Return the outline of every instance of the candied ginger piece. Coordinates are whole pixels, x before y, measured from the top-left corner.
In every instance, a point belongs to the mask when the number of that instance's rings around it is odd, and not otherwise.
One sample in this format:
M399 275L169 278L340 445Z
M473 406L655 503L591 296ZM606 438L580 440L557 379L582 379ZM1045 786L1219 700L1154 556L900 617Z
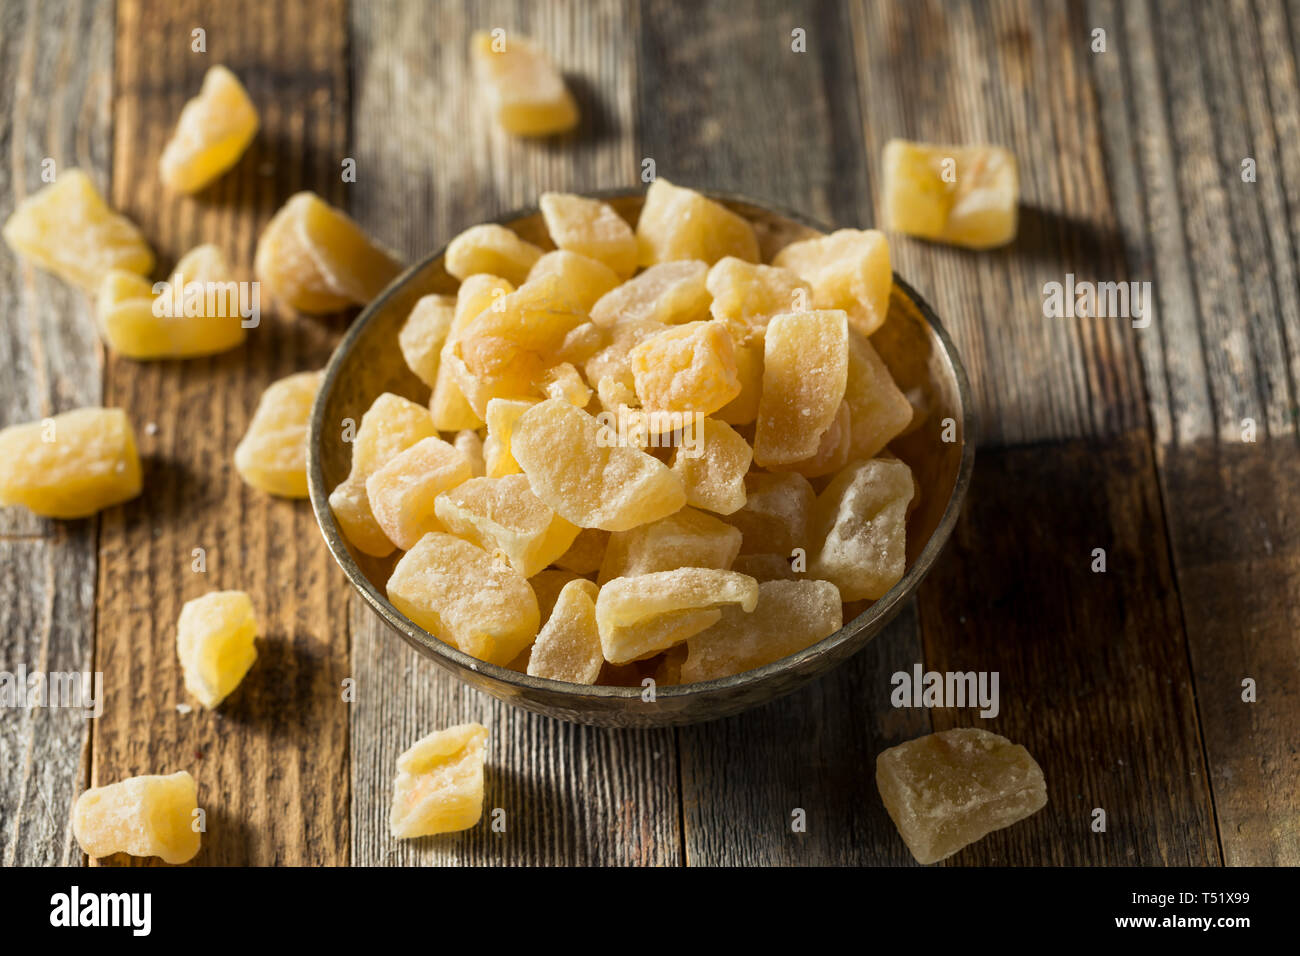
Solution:
M671 327L652 320L629 320L619 323L611 328L597 351L583 362L582 370L587 381L596 384L598 393L601 381L606 379L624 386L630 391L635 383L629 356L632 349L646 339Z
M529 583L533 590L538 603L540 618L543 622L549 618L561 591L570 582L576 580L586 580L588 579L574 572L557 568L547 568L529 578Z
M436 387L441 356L455 313L456 301L455 297L443 295L425 295L417 301L399 334L399 347L409 368L430 388Z
M833 310L778 315L771 320L765 334L764 370L754 443L754 462L761 466L792 464L816 455L823 435L832 424L844 399L848 365L848 326L844 312Z
M471 429L467 429L457 432L453 444L466 458L470 465L471 471L471 477L484 477L486 473L486 465L484 455L483 441L477 432Z
M455 278L463 280L474 274L487 274L504 278L516 286L525 282L530 271L544 254L540 248L524 240L511 230L498 224L481 224L470 227L455 237L447 247L445 255L445 269Z
M724 515L732 514L744 506L746 499L744 479L752 462L753 452L748 442L729 425L711 418L704 418L695 435L696 447L684 443L677 448L672 459L672 470L682 479L689 505Z
M0 506L21 505L39 515L54 518L81 518L136 497L142 491L142 473L133 429L124 411L116 408L82 408L30 423L11 426L0 431Z
M196 193L215 180L238 162L257 132L259 125L258 114L244 87L233 73L224 66L218 65L207 70L198 95L183 106L175 131L163 149L159 163L160 178L168 189L179 192Z
M894 139L887 143L883 152L883 209L886 228L922 238L945 242L974 249L988 249L1011 242L1016 236L1018 203L1018 170L1014 155L1004 148L984 145L960 146L919 143Z
M596 621L595 601L598 591L597 586L588 580L580 578L566 584L559 594L555 604L533 646L527 669L529 675L580 684L592 685L599 675L604 659Z
M669 261L691 259L704 261L709 266L728 256L755 263L760 261L758 240L749 221L692 189L676 186L660 176L648 189L636 230L639 264L646 266Z
M910 468L902 460L878 458L851 464L834 477L817 498L810 524L810 542L820 542L820 548L809 564L809 575L836 583L845 602L863 599L876 600L883 596L904 574L906 559L906 514L915 489Z
M540 208L552 240L559 249L570 251L601 262L621 280L629 278L635 271L637 264L637 239L631 227L608 203L578 195L549 192L540 196Z
M487 408L487 443L493 444L492 454L486 456L486 474L490 479L518 473L522 471L511 452L511 437L519 417L537 402L529 400L494 399L489 401Z
M352 304L346 295L332 288L301 239L297 226L306 205L319 199L310 193L300 193L293 196L278 210L265 227L258 240L254 260L254 276L269 296L291 309L308 314L322 314L341 311Z
M887 367L867 338L852 330L849 339L849 359L845 399L850 408L851 441L849 460L862 460L876 456L888 443L908 429L913 417L913 405L895 383Z
M532 267L527 276L529 281L548 275L556 276L567 288L584 310L589 310L600 298L619 285L620 279L610 268L600 261L571 251L556 250L542 255Z
M542 376L541 388L547 398L561 398L578 408L585 408L591 400L592 390L585 382L578 371L571 363L563 362L545 371Z
M720 409L740 394L741 385L737 372L732 338L725 323L714 320L673 327L648 338L632 349L629 354L637 394L646 410L695 413L707 415Z
M76 799L72 815L73 833L82 851L91 857L100 858L120 853L138 857L157 856L170 865L187 862L199 852L202 837L194 825L197 808L197 784L189 772L182 771L167 775L145 775L128 778L113 784L87 789Z
M458 369L453 369L454 358L452 348L457 338L467 325L487 308L496 304L515 289L514 285L501 278L485 274L476 274L463 281L458 292L453 320L440 353L439 368L430 401L430 410L436 426L442 431L478 430L484 423L482 418L471 408L458 383Z
M114 268L146 276L153 270L155 262L153 253L139 229L125 217L114 212L103 199L87 174L78 169L67 169L58 175L56 180L20 202L3 225L3 238L13 250L48 271L92 294L97 292L106 274Z
M716 262L708 272L707 289L712 297L711 312L715 318L742 322L751 325L763 327L772 316L783 313L805 311L812 306L812 290L810 284L788 269L753 263L729 256Z
M687 683L716 679L748 671L776 661L809 647L839 630L842 625L842 607L838 590L829 582L817 580L774 580L759 583L757 604L752 614L746 614L733 607L723 608L719 622L689 639L687 657L681 668L681 681Z
M435 500L441 493L455 488L472 479L470 462L455 446L434 435L420 440L396 455L367 477L365 484L367 498L376 522L390 541L402 550L410 550L427 532L445 530L436 513Z
M614 579L601 587L596 602L597 621L605 660L616 665L652 656L698 633L718 620L723 606L738 605L747 613L754 610L758 597L758 583L751 578L725 570L697 568L679 568Z
M810 478L832 474L842 469L849 462L852 439L850 407L847 400L841 402L832 424L822 435L817 451L810 457L797 462L769 466L774 471L794 471Z
M525 473L535 494L558 514L580 527L619 532L670 515L685 505L685 492L680 478L657 459L636 448L619 446L617 434L587 413L559 399L549 399L532 407L517 421L512 438L512 452Z
M887 240L881 231L842 229L827 235L789 244L774 258L773 265L791 270L810 283L813 290L812 305L819 310L844 310L852 327L864 335L869 335L878 329L887 318L892 284L892 274Z
M597 572L601 565L610 537L610 532L594 528L583 528L565 553L553 562L557 567L583 575Z
M590 309L591 322L606 329L626 322L654 322L666 325L675 325L708 318L710 299L707 287L708 268L705 263L697 261L680 261L654 265L601 297Z
M936 863L990 833L1031 816L1048 803L1043 772L1026 749L999 735L976 728L957 728L924 736L885 750L877 758L876 779L882 802L911 853L922 864Z
M481 818L485 787L485 753L489 731L479 723L466 723L431 733L417 741L398 757L390 819L390 830L394 838L405 839L465 830L475 825Z
M447 530L487 550L502 552L515 570L528 579L566 552L579 532L578 527L556 514L533 493L525 475L514 474L498 478L489 477L472 479L438 497L435 507L437 516Z
M274 495L292 498L305 498L308 494L306 470L307 442L311 409L323 378L323 372L296 373L271 384L262 394L246 432L234 451L235 468L246 483Z
M743 531L741 554L776 553L789 556L795 547L805 547L809 520L816 496L808 478L793 472L773 473L750 472L745 478L746 503L741 508L723 519Z
M732 329L733 336L734 354L741 390L737 397L717 411L714 416L720 421L732 425L746 425L756 421L761 398L764 363L765 344L761 330L742 338L736 337L734 325Z
M547 136L568 131L579 123L578 105L565 85L562 75L539 46L525 38L513 33L496 38L480 30L471 37L471 52L476 78L484 90L496 120L506 132L519 136Z
M505 666L533 642L540 623L536 598L525 577L517 572L501 554L492 554L461 538L441 532L429 532L399 560L387 584L387 595L397 609L420 627L463 652L493 664Z
M600 570L598 581L602 585L613 579L686 567L693 567L729 570L740 549L742 537L740 530L705 513L686 506L672 515L627 531L612 533Z
M256 659L255 641L258 631L251 598L243 590L213 591L183 604L177 627L177 649L186 688L205 708L214 709L238 686Z

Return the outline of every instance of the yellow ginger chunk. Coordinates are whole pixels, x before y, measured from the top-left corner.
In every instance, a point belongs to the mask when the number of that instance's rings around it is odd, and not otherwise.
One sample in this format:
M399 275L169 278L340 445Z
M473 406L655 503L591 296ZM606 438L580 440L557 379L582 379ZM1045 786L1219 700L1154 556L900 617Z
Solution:
M831 425L822 435L817 451L807 459L787 464L769 466L774 471L795 471L810 478L833 474L843 468L849 462L852 441L851 410L847 401L842 401Z
M601 297L590 309L591 321L605 329L627 322L654 322L670 326L708 318L710 298L707 286L708 268L705 263L697 261L681 261L654 265Z
M169 190L187 193L198 192L236 164L254 137L260 124L256 109L238 78L224 66L217 65L210 68L205 75L199 94L184 105L174 134L164 147L159 163L160 179Z
M483 440L475 430L466 429L458 432L453 442L454 446L464 455L470 466L471 472L471 477L484 477L486 473L486 465L484 454Z
M629 320L618 324L605 332L597 351L584 361L582 367L586 380L599 388L601 382L606 379L626 387L633 396L634 377L629 356L632 349L646 339L671 327L652 320Z
M990 833L1031 816L1048 803L1043 772L1025 748L997 734L975 728L958 728L924 736L886 750L877 757L876 780L883 804L912 854L922 865L938 862Z
M528 274L529 281L548 275L554 275L565 285L583 310L589 310L599 299L617 286L620 278L607 266L598 260L570 251L556 250L542 255L532 267Z
M496 478L522 472L511 451L511 437L519 417L537 402L529 400L491 399L488 404L486 417L488 437L485 446L486 476Z
M849 360L845 399L850 408L851 438L849 460L863 460L876 456L890 441L907 430L913 415L912 405L893 380L887 367L867 338L851 330L849 342Z
M745 478L746 502L741 509L724 518L743 532L741 554L774 553L789 557L795 547L805 547L815 496L813 488L806 478L796 473L771 473L751 472Z
M739 530L703 512L687 507L670 516L630 530L611 534L597 581L602 585L613 579L689 567L729 570L739 552L742 536Z
M715 318L742 322L754 326L764 327L772 316L783 313L805 311L811 308L813 300L811 285L786 268L752 263L733 257L726 257L714 264L707 275L707 289L712 297L711 312Z
M441 356L455 313L456 297L441 295L426 295L418 300L399 333L399 347L408 366L424 383L432 388L436 386Z
M880 599L903 576L906 558L906 518L909 504L914 494L914 484L910 468L901 460L880 458L851 464L837 475L817 497L809 530L809 540L821 546L810 562L808 572L810 576L830 581L838 586L844 601Z
M404 839L465 830L475 825L481 818L485 787L485 753L489 730L477 723L467 723L436 731L420 739L398 757L393 799L390 815L390 828L393 838Z
M212 591L184 604L178 621L177 648L186 688L205 708L215 708L238 686L256 659L255 640L258 630L251 598L243 591Z
M825 236L791 243L774 258L774 265L791 270L810 283L813 290L813 307L823 310L844 310L852 327L864 335L869 335L878 329L887 318L892 284L892 275L888 244L882 232L842 229Z
M128 778L116 783L86 790L75 801L72 816L73 831L81 850L91 857L100 858L123 852L138 857L160 857L165 863L176 864L187 862L199 852L201 839L197 824L197 784L188 772L182 771L168 775L147 775Z
M331 508L345 536L359 551L382 558L393 550L393 544L375 519L366 489L366 480L395 456L425 438L438 437L429 412L423 407L391 393L382 393L363 416L353 439L352 460L349 476L332 491L329 500Z
M564 132L579 124L579 114L576 102L568 90L560 73L542 49L530 40L513 33L499 35L496 39L490 33L479 31L471 37L471 51L476 79L483 90L495 119L506 132L520 136L545 136Z
M387 585L387 595L397 609L430 634L464 652L487 662L505 666L533 642L540 623L536 598L525 577L511 567L504 555L492 554L463 539L448 533L432 532L425 536L398 561Z
M848 364L848 326L844 312L836 310L777 315L771 320L765 334L764 372L754 443L754 462L761 466L792 464L817 454L822 437L836 417L845 394Z
M561 398L578 408L585 408L591 400L592 391L576 368L570 362L564 362L544 371L541 382L541 388L547 398Z
M533 646L527 669L528 675L588 685L595 683L604 661L596 618L595 601L598 591L597 586L588 580L580 578L565 585Z
M540 196L540 206L550 237L557 247L601 262L621 280L629 278L635 271L637 264L637 239L631 227L608 203L576 195L550 192Z
M274 495L292 498L305 498L308 494L306 470L307 442L311 409L324 374L317 371L296 373L271 384L262 394L247 431L234 451L235 468L246 483Z
M499 277L477 273L463 281L458 291L454 317L441 351L439 369L430 400L430 410L439 431L456 431L480 428L484 423L482 418L471 408L458 383L459 374L463 374L463 370L452 354L452 348L460 334L468 324L490 306L505 307L502 298L515 290L514 285Z
M548 620L565 585L574 580L588 580L584 577L574 572L557 568L547 568L528 578L537 600L541 621Z
M675 186L662 177L650 184L637 226L638 263L644 266L671 261L688 259L701 260L710 266L729 255L755 264L760 261L758 241L753 229L748 221L720 204L691 189Z
M578 534L579 528L557 514L532 493L525 475L514 474L499 478L488 477L472 479L439 496L436 503L436 514L447 530L487 550L502 552L513 568L526 578L532 577L566 552Z
M728 425L712 418L704 418L697 437L698 448L694 449L681 445L674 451L671 468L683 481L689 505L724 515L732 514L744 506L746 499L744 480L752 461L753 450L745 439Z
M445 269L455 278L463 280L474 274L487 274L503 278L516 286L525 282L530 271L542 256L543 250L519 237L514 231L497 224L481 224L470 227L455 237L447 247L445 255Z
M679 568L612 580L600 588L596 604L597 621L605 660L616 665L652 656L702 631L720 618L720 608L738 604L746 613L754 611L758 597L758 583L751 578L725 570L697 568Z
M66 169L54 181L20 202L3 226L3 238L13 250L48 271L92 294L96 293L107 274L115 268L147 277L154 267L154 255L138 228L126 218L114 212L103 199L86 173L77 169Z
M711 680L745 672L776 661L809 647L839 630L842 625L842 606L838 590L830 582L813 580L773 580L759 583L757 604L752 614L746 614L734 607L723 608L721 618L716 624L687 640L687 656L679 675L683 683Z
M707 415L720 409L740 394L741 386L737 371L732 338L725 323L717 320L691 323L666 330L646 339L630 351L629 356L637 393L643 407L649 411L685 412Z
M366 494L376 522L391 542L402 550L410 550L427 532L445 530L436 513L436 498L444 492L455 488L472 479L470 461L453 445L435 436L422 439L399 453L369 475L365 482Z
M756 421L761 399L765 345L762 330L754 330L748 335L737 337L734 322L731 326L738 379L741 387L739 395L713 415L720 421L733 425L745 425Z
M21 505L39 515L54 518L81 518L138 496L142 488L142 474L133 429L124 411L113 408L82 408L30 423L11 426L0 431L0 506Z
M1014 155L1004 148L992 146L952 146L890 140L883 150L883 209L886 228L912 235L975 249L988 249L1011 242L1016 236L1018 203L1018 170Z
M592 416L560 399L549 399L532 407L517 421L512 438L512 452L525 473L535 494L558 514L580 527L619 532L670 515L684 506L686 497L681 479L657 459L636 448L619 446L617 434Z
M610 537L610 532L594 528L583 528L567 551L553 562L558 567L582 575L594 573L601 567Z

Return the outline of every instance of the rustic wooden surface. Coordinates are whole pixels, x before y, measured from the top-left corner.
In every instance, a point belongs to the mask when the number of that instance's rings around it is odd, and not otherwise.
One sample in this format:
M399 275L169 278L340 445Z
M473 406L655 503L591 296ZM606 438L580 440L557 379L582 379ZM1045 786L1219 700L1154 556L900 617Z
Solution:
M127 406L141 431L149 496L87 522L59 523L0 513L0 667L104 671L106 710L95 722L59 710L0 712L0 862L81 862L65 821L83 785L184 767L198 777L210 827L197 863L911 864L874 790L874 755L931 729L983 724L971 710L893 710L888 679L897 669L998 670L1002 713L985 725L1025 744L1045 768L1048 809L957 854L948 864L1300 864L1300 446L1296 388L1300 377L1300 5L1292 0L846 3L490 2L237 2L0 3L0 215L38 187L41 159L88 168L170 264L198 241L215 241L246 270L261 226L292 191L314 188L410 259L547 189L592 189L637 183L643 158L672 180L747 194L844 226L876 221L880 149L889 137L1003 143L1019 157L1023 207L1019 238L1009 249L974 254L894 237L894 264L943 315L969 369L983 428L974 484L953 541L914 603L858 658L793 697L719 723L652 733L602 731L531 716L465 689L380 628L330 563L306 505L271 501L239 483L229 458L264 384L293 370L322 365L342 325L267 315L244 348L214 359L141 365L104 355L85 299L6 253L0 257L0 424L101 401ZM487 807L505 809L508 829L405 842L390 840L385 823L395 755L431 727L471 718L493 728ZM511 141L482 116L466 73L468 32L498 26L534 35L566 69L585 116L577 133L553 144ZM181 105L216 61L238 72L262 112L263 133L233 172L193 199L171 198L157 186L156 157ZM266 625L257 668L217 714L176 712L185 698L174 662L173 625L182 601L215 586L250 589ZM1151 280L1156 304L1148 329L1117 319L1044 319L1041 286L1069 274L1098 281ZM193 28L206 29L208 53L190 52ZM207 573L190 570L194 547L206 548ZM356 183L340 182L340 163L356 159ZM1093 548L1106 549L1106 573L1092 572ZM806 31L807 53L791 52L793 30ZM1244 679L1257 682L1258 702L1241 701ZM1240 179L1244 158L1256 160L1257 182ZM1107 52L1091 51L1094 29L1106 30ZM356 679L356 701L341 701L344 678ZM791 832L794 810L806 812L807 832ZM1107 813L1106 832L1091 831L1095 808Z

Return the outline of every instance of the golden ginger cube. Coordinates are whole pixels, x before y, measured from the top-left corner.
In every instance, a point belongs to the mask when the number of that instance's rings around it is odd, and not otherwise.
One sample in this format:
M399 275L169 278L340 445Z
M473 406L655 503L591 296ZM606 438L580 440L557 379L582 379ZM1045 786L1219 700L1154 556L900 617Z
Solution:
M720 204L691 189L675 186L661 176L648 189L636 230L639 264L645 266L676 260L700 260L710 266L729 255L749 262L760 262L758 240L748 221Z
M83 852L95 859L123 852L138 857L158 857L170 864L186 863L199 852L201 841L199 830L195 828L197 805L197 784L188 772L181 771L170 775L147 775L128 778L119 782L85 790L75 802L72 815L73 833Z
M308 494L306 470L307 439L311 409L324 374L318 371L297 373L271 384L262 394L247 431L235 450L234 461L236 469L246 483L274 495L293 498L305 498Z
M539 46L524 37L502 31L498 36L480 31L471 37L471 53L475 74L497 121L506 132L520 136L545 136L564 132L576 126L579 120L577 104L565 85L562 75Z
M488 730L478 723L467 723L436 731L419 740L399 756L390 816L390 831L395 838L404 839L465 830L475 825L481 819L485 785L484 764Z
M233 73L224 66L218 65L209 69L205 75L199 94L183 106L176 129L164 148L159 161L160 178L167 188L177 192L192 193L198 192L236 164L254 138L259 126L258 114L244 87Z
M772 264L796 273L813 287L813 307L820 310L843 310L851 326L864 335L870 335L884 323L887 317L892 286L892 273L887 240L881 231L842 229L828 235L792 243L778 253Z
M246 592L233 591L213 591L183 605L178 622L177 647L186 689L206 708L215 708L238 686L256 659L255 641L258 631L251 599Z
M844 312L836 310L778 315L771 320L765 334L764 370L754 443L754 462L762 466L793 464L817 454L823 436L836 417L844 397L848 370L848 325Z
M436 515L446 529L488 551L503 553L514 569L529 579L566 552L578 534L579 528L557 514L532 493L525 475L514 474L498 478L485 477L472 479L439 496L435 504Z
M601 262L621 280L629 278L635 271L637 263L637 239L631 227L608 203L576 195L548 192L540 196L540 207L551 239L559 249L570 251Z
M402 550L410 550L427 532L445 530L436 514L436 500L439 495L471 480L471 463L455 446L434 435L420 440L396 455L368 476L365 483L366 493L375 520L391 542Z
M894 139L887 143L883 152L883 206L886 228L923 238L976 249L987 249L1007 244L1016 237L1018 201L1018 169L1014 155L1004 148L984 145L960 146L919 143Z

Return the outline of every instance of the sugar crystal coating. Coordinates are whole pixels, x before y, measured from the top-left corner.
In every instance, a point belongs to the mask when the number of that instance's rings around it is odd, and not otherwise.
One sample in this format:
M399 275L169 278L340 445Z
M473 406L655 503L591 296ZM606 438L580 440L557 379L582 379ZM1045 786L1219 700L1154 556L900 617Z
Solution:
M183 106L175 131L164 148L159 161L160 178L167 188L177 192L192 193L198 192L236 164L257 132L259 123L257 111L237 77L226 67L217 64L207 71L198 95Z
M914 487L910 468L900 460L880 458L852 463L832 479L815 501L809 534L810 542L820 547L809 563L809 576L831 581L838 586L845 601L880 598L903 576L906 558L906 518Z
M742 536L738 529L701 511L686 507L672 515L627 531L612 533L597 579L602 585L613 579L686 567L710 568L728 570L739 552Z
M598 590L596 584L580 578L565 584L533 646L527 669L528 675L590 685L596 681L604 661L596 620L595 601Z
M365 483L366 493L374 518L388 539L400 549L408 550L428 532L446 530L436 515L436 498L472 479L470 462L458 448L436 436L421 439L397 454L368 476Z
M791 464L816 455L824 432L831 426L843 400L847 381L848 359L848 325L842 310L781 314L770 320L765 335L764 371L754 444L754 461L761 466Z
M439 496L435 505L437 516L447 530L487 550L502 552L515 569L526 578L530 578L565 553L578 534L578 528L554 512L533 493L525 475L515 474L497 478L488 477L472 479Z
M177 626L177 650L186 688L206 708L215 708L238 686L256 659L255 639L259 633L251 599L244 591L212 591L183 605Z
M73 833L81 849L90 857L100 858L123 852L138 857L160 857L165 863L176 864L190 861L200 850L201 837L194 824L197 807L197 785L189 772L182 771L167 775L146 775L127 778L116 783L89 789L80 794L74 805L72 816Z
M390 819L390 831L395 838L404 839L465 830L476 824L481 819L485 785L484 764L488 730L479 723L467 723L436 731L420 739L398 757Z
M748 221L725 207L693 190L676 186L660 176L648 189L636 230L638 245L638 263L645 266L676 260L701 260L710 266L729 255L748 262L760 262L757 237Z
M549 192L541 195L539 204L550 236L557 247L601 262L621 280L628 279L636 269L637 243L632 227L606 202L575 195Z
M873 230L842 229L825 236L792 243L775 256L773 264L791 270L810 283L813 289L813 306L821 310L844 310L852 326L864 335L870 335L882 325L887 317L892 286L892 275L888 245L883 233Z
M887 227L914 236L984 250L1011 242L1017 233L1018 173L1015 157L1008 150L994 146L954 146L890 140L883 150L883 210Z
M481 31L471 37L471 53L475 74L497 121L506 132L520 136L545 136L564 132L576 126L579 120L577 104L565 85L561 74L541 48L529 40L512 32L497 36Z
M721 606L738 605L746 612L753 612L758 598L758 583L751 578L725 570L694 568L679 568L614 579L601 587L597 599L597 619L604 656L610 663L621 664L652 656L698 633L718 620Z
M697 455L683 444L674 451L671 468L683 481L689 505L719 514L731 514L743 507L746 501L745 480L754 454L748 442L730 426L713 418L704 418L699 429Z

